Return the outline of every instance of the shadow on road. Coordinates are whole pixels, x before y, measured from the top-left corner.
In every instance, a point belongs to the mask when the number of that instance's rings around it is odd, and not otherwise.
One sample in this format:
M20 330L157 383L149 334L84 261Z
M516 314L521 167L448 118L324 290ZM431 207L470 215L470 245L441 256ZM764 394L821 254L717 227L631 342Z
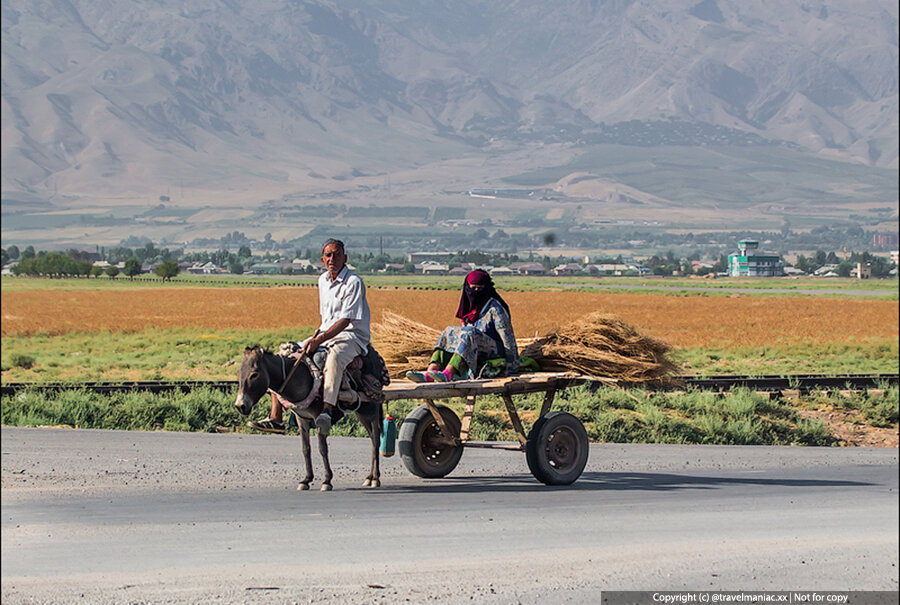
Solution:
M814 487L860 487L877 485L870 482L824 479L733 477L720 477L657 473L632 473L586 472L574 484L566 486L549 486L539 483L530 475L522 474L505 477L488 476L457 478L451 477L422 481L421 485L383 486L383 491L398 492L454 493L475 491L486 492L524 492L540 490L591 491L610 491L629 490L660 491L694 489L708 490L734 485L805 488Z

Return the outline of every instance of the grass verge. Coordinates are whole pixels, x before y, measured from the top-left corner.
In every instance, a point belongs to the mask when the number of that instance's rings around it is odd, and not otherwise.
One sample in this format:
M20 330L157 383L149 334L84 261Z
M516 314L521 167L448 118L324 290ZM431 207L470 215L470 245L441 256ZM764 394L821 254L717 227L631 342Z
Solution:
M896 434L898 419L898 387L888 387L876 393L856 393L849 397L836 392L819 391L794 402L772 398L744 389L736 389L724 395L699 391L672 394L650 392L640 389L621 389L576 387L559 393L553 409L568 411L582 420L593 442L753 445L799 445L824 446L844 444L821 419L804 418L803 409L852 411L854 421L892 429ZM233 395L207 389L159 394L143 392L119 393L103 396L76 389L48 393L26 392L2 397L2 424L20 426L66 426L82 428L219 432L249 432L233 404ZM488 441L513 441L517 440L499 397L480 398L472 427L472 439ZM526 431L533 424L543 399L542 393L518 398L517 403ZM352 414L333 427L333 435L364 437L365 432ZM388 412L401 422L420 402L404 400L389 403ZM461 414L464 404L459 398L442 402ZM253 418L264 416L266 406L260 403Z

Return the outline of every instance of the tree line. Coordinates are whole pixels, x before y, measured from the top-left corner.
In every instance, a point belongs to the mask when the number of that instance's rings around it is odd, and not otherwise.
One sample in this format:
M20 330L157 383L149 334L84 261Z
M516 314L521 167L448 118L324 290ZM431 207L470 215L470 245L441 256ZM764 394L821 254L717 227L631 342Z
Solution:
M17 260L12 272L18 275L109 277L126 276L132 279L141 273L143 264L155 264L154 273L166 280L179 274L179 262L210 263L239 275L256 263L285 263L290 261L279 253L267 252L263 255L253 255L249 246L242 246L235 252L225 249L186 253L181 249L156 248L152 242L134 249L121 246L108 249L101 247L94 253L69 248L65 253L37 251L30 245L21 251L14 245L0 251L4 265ZM842 258L835 253L818 250L810 256L799 255L793 266L809 274L831 264L838 276L849 277L858 263L870 266L872 277L889 277L894 264L884 257L865 252L852 252ZM548 271L556 265L572 261L571 257L527 254L493 253L475 249L459 251L443 262L452 268L469 262L479 266L507 266L511 263L523 261L540 263ZM642 265L655 275L720 273L727 271L727 256L721 253L711 266L693 267L691 261L700 260L701 254L695 251L683 257L670 250L663 254L656 254L642 261ZM386 272L391 273L413 273L415 268L405 257L354 251L349 249L349 263L362 273ZM295 249L293 258L307 259L314 263L318 261L320 253L317 248ZM593 260L594 264L625 264L625 259L621 255ZM111 265L105 268L92 264L101 258ZM305 271L314 274L321 269L310 265ZM286 266L283 273L295 273L292 267Z
M126 260L122 269L113 264L105 268L95 265L90 261L76 259L66 254L57 252L40 252L33 256L23 259L11 269L14 275L53 277L99 277L103 275L113 278L117 277L120 273L132 279L142 273L142 264L135 256ZM154 273L165 281L177 275L180 270L178 263L172 260L166 260L156 266Z

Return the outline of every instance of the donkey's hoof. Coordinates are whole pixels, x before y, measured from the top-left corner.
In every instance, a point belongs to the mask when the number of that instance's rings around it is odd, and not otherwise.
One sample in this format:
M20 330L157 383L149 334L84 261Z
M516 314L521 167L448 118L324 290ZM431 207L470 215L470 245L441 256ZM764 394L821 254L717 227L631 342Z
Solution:
M368 486L369 487L373 488L377 488L381 486L380 480L375 479L377 480L371 480Z
M368 478L366 479L365 479L363 483L363 487L371 487L372 485L372 480Z
M297 487L297 491L305 491L310 489L310 487L308 483L306 483L300 482Z
M320 492L321 491L331 491L333 488L331 484L322 484Z

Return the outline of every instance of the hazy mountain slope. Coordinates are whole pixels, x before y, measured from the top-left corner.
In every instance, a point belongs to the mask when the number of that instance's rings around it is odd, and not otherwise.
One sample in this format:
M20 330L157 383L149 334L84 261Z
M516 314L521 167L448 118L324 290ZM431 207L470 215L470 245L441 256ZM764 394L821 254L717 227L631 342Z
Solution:
M726 3L707 0L698 4L686 2L583 3L568 15L558 15L557 5L536 3L521 12L519 2L498 18L513 25L496 31L479 53L492 77L515 85L526 98L540 93L564 100L598 123L674 118L711 123L754 132L767 138L789 140L815 151L832 148L874 165L897 165L897 5L884 2L831 3L746 1Z
M157 196L166 186L201 191L207 201L236 188L257 197L321 186L325 179L351 180L479 153L486 141L503 141L506 152L532 141L575 142L629 120L713 124L878 166L897 167L898 113L897 7L892 1L629 1L548 3L537 0L471 0L452 3L260 0L251 4L228 0L129 2L110 0L2 0L2 186L5 200L30 194L64 204L67 198Z

